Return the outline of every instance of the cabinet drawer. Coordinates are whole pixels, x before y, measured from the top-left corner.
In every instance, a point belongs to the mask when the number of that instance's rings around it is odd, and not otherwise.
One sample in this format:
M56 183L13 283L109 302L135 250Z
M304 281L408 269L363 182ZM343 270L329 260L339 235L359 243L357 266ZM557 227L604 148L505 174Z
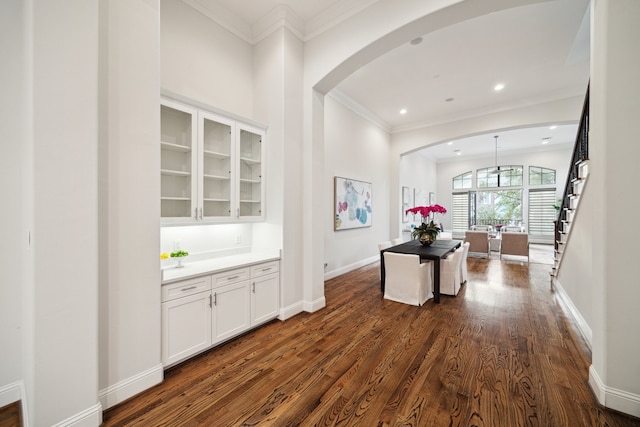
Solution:
M241 268L243 269L238 269L227 271L223 273L216 274L212 276L212 286L216 287L225 285L235 283L249 279L249 268Z
M211 288L211 280L210 276L201 277L178 282L177 282L162 286L162 302L163 302L205 291L209 291Z
M279 271L279 261L275 261L256 265L251 267L251 278L257 277L268 274L274 273Z

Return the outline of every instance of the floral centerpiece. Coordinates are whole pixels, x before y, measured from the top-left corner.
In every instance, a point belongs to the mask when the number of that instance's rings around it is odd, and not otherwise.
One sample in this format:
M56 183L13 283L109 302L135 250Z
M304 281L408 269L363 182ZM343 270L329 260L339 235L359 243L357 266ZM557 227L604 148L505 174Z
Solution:
M444 214L448 211L443 207L437 204L427 206L419 206L406 210L406 214L410 213L415 214L421 214L422 223L413 229L412 233L412 237L418 239L423 245L427 246L435 242L440 231L440 227L434 223L433 218L430 218L432 213L435 214L437 213Z

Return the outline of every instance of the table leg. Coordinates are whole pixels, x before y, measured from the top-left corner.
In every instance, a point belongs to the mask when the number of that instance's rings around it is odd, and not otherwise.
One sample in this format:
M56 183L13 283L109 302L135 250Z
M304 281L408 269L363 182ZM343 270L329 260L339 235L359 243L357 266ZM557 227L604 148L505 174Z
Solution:
M380 261L381 281L381 291L384 295L385 287L385 273L384 258L382 250L380 253Z
M434 291L433 289L434 300L435 304L440 302L440 261L441 260L437 259L433 261L434 275Z

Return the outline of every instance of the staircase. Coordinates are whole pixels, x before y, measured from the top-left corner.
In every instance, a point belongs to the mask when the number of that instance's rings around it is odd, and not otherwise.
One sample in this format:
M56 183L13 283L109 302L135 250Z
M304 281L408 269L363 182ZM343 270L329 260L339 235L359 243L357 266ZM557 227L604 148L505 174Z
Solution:
M563 197L558 217L555 223L554 264L550 273L552 283L557 276L562 260L562 256L570 234L571 225L579 205L580 197L583 191L589 172L588 145L589 121L589 87L586 94L575 144Z

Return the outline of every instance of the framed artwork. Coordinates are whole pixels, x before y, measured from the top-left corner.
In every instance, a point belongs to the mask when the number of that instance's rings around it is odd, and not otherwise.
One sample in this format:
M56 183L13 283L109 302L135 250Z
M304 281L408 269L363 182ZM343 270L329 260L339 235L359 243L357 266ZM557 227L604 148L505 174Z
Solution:
M413 207L412 196L411 191L409 187L404 187L403 185L402 190L402 203L401 210L402 208L401 214L402 222L407 223L413 215L411 214L406 214L407 210Z
M369 227L372 225L372 183L361 181L336 176L334 179L334 230L337 231L356 228Z

